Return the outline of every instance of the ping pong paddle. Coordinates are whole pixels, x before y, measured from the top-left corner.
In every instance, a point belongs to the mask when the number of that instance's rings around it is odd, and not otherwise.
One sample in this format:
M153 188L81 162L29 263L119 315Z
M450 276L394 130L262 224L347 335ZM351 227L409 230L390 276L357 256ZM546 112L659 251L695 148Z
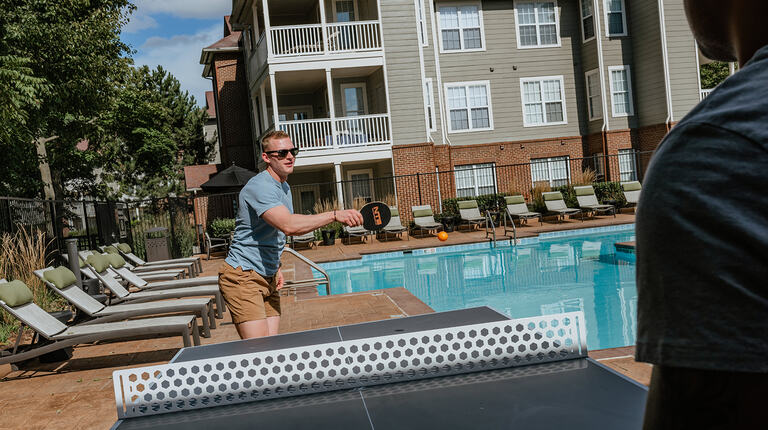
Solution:
M379 202L369 202L360 209L363 219L363 225L366 230L375 231L382 229L388 224L391 218L391 212L389 208L385 203Z

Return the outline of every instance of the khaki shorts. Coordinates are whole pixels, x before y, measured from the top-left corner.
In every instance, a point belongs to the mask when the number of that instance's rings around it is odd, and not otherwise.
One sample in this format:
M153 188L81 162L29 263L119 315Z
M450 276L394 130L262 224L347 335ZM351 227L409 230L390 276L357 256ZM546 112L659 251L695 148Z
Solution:
M233 323L238 324L249 321L261 320L266 318L280 315L280 300L276 282L276 276L265 277L252 270L244 270L239 266L235 269L225 262L219 269L219 288L231 314Z

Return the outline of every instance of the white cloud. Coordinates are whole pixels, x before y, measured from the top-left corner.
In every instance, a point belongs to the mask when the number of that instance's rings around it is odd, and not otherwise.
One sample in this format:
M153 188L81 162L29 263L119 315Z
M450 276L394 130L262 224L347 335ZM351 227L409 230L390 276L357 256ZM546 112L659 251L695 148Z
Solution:
M156 20L150 16L134 12L130 17L128 22L122 29L123 32L128 33L136 33L143 30L151 28L155 28L159 25Z
M231 13L232 0L136 0L133 2L137 7L136 13L151 15L158 13L163 13L182 18L200 18L204 19L217 18Z
M205 104L205 91L212 91L212 85L210 80L202 78L203 65L199 64L202 49L214 43L223 37L223 29L219 23L206 29L201 30L194 34L186 34L176 35L169 38L151 37L139 48L139 53L134 60L137 66L146 65L153 69L160 65L176 77L181 83L182 89L189 91L196 99L197 103L202 106Z

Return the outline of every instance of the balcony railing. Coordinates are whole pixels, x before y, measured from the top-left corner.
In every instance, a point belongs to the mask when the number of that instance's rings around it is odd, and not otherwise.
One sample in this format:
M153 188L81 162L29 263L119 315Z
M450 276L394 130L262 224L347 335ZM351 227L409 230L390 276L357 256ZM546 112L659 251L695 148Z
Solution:
M713 90L714 89L701 89L700 92L700 100L704 100Z
M391 143L388 113L362 116L338 118L333 121L329 119L321 119L286 121L279 122L277 128L288 133L295 144L302 150L328 149L386 144Z
M379 20L339 23L318 24L270 27L272 55L276 57L287 57L351 52L372 51L382 49L380 26Z

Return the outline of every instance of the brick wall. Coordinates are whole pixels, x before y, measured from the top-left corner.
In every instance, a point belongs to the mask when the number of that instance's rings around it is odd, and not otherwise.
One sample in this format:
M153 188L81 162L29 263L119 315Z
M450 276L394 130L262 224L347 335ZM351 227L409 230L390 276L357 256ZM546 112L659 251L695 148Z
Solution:
M243 59L241 53L229 53L227 54L217 54L213 60L218 104L217 111L220 121L221 161L224 166L228 167L233 162L239 166L251 170L256 170L253 148L247 83Z

